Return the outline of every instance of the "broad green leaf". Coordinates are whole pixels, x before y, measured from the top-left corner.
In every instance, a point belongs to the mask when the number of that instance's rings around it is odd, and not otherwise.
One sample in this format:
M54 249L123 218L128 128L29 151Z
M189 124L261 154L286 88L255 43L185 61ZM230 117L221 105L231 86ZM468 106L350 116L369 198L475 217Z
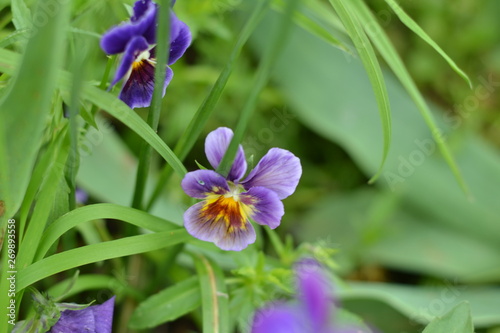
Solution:
M384 142L383 147L382 160L376 174L371 178L369 182L374 182L381 174L390 149L392 132L391 123L391 114L389 100L386 85L379 62L368 38L364 31L361 23L356 16L351 6L350 1L340 0L330 0L330 2L338 14L355 46L362 61L372 85L379 111L382 125Z
M153 295L138 305L131 317L129 323L129 327L133 329L142 329L155 327L166 322L172 321L192 311L201 305L201 292L198 277L195 276L178 283L163 290Z
M463 191L468 194L468 190L462 175L450 150L447 143L440 138L440 131L436 122L427 104L415 84L394 47L369 8L362 0L355 0L352 5L357 9L357 13L365 23L365 27L366 31L382 56L393 71L414 101L431 132L436 143L443 156L454 174Z
M17 277L17 290L20 291L38 281L57 273L75 268L88 264L110 259L157 250L184 242L190 238L189 234L183 229L168 231L128 237L120 239L77 248L53 255L36 262L24 269L19 271Z
M467 302L463 302L456 306L442 317L437 317L426 327L422 333L440 333L444 332L451 333L474 333L474 328L472 323L469 304Z
M176 229L178 226L170 222L145 212L128 207L111 204L104 204L89 205L78 208L69 212L50 224L43 234L41 238L36 257L37 261L42 259L53 244L60 237L67 231L81 223L98 219L114 219L123 221L145 229L158 232Z
M203 316L203 333L229 333L229 318L228 295L225 284L223 272L214 262L201 255L195 255L195 259L196 269L198 274L201 293Z
M0 153L3 157L0 161L0 198L5 201L6 215L11 217L18 210L29 182L29 177L35 161L38 150L41 144L43 131L50 111L50 104L54 88L56 84L58 70L63 62L65 29L68 18L67 4L60 4L60 10L42 27L38 28L29 42L18 68L14 69L14 63L7 65L13 71L9 74L14 76L10 83L8 94L0 102L0 134ZM44 0L39 2L37 13L43 12L42 6L46 5L50 0ZM22 6L23 1L13 1L13 6ZM2 63L9 60L2 57ZM20 18L24 16L20 14Z
M427 34L399 5L397 1L393 0L385 0L388 5L390 6L401 21L404 24L439 53L456 73L462 77L467 83L472 90L472 83L466 73L461 70L457 65Z
M460 307L465 301L471 304L471 311L472 321L476 328L500 325L500 315L497 310L500 306L500 289L495 286L478 286L462 285L452 280L444 280L439 285L431 286L412 286L383 283L354 282L340 288L339 293L341 300L351 303L355 301L374 300L387 304L406 316L414 323L427 324L437 317L442 317L457 305ZM468 319L466 315L463 320ZM441 332L449 332L445 330Z

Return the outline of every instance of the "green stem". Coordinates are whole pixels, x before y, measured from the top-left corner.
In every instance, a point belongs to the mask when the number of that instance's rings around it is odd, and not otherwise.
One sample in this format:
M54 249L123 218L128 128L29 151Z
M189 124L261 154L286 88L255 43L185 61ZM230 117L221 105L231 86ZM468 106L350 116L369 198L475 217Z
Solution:
M217 172L224 176L228 174L235 157L238 146L242 139L249 121L256 106L258 97L269 79L270 73L286 41L292 22L292 17L299 0L288 1L282 18L277 31L271 40L271 43L263 56L258 68L254 83L249 96L242 110L239 121L234 132L234 135L224 156L217 169Z
M181 161L185 159L197 140L201 133L203 128L221 96L227 82L232 72L234 65L240 54L243 47L254 30L260 21L265 10L268 6L269 0L261 0L255 7L250 17L243 28L234 46L227 62L223 70L209 93L201 105L192 119L186 130L179 140L174 151ZM172 167L167 164L162 171L153 193L146 206L146 210L150 210L153 205L159 197L163 189L173 172Z

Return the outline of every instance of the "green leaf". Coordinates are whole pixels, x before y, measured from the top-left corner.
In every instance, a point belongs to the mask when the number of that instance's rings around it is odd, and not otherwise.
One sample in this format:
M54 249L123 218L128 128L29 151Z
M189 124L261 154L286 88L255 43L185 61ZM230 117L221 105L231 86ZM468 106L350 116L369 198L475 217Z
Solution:
M382 124L384 142L383 147L382 160L376 174L368 182L373 183L381 174L390 149L392 132L391 123L391 114L389 100L385 82L380 65L372 46L364 30L349 1L341 0L330 0L330 2L338 14L354 44L363 63L373 88L379 111Z
M401 21L405 25L433 48L441 55L454 71L465 80L472 90L472 83L466 73L460 69L457 65L427 34L410 16L408 16L395 0L385 0L388 5L390 6Z
M21 61L15 71L13 62L9 67L14 78L10 82L8 94L0 101L0 153L3 157L0 161L0 198L5 201L6 216L12 216L18 210L29 182L29 177L42 141L42 136L50 110L50 104L54 88L56 84L58 70L63 62L65 29L68 18L67 4L61 4L60 9L55 16L50 19L47 24L37 30L27 45ZM42 12L44 5L51 0L39 1L37 13ZM20 1L13 1L12 5L20 10L24 2ZM21 22L25 15L19 14L19 24L25 24ZM2 57L0 62L9 61Z
M299 0L289 0L280 19L277 29L273 33L271 38L265 50L256 72L253 84L250 90L249 95L243 107L231 141L216 171L222 175L228 175L235 157L238 147L243 138L244 134L253 112L257 104L258 98L262 90L265 86L280 54L284 46L292 26L292 17L298 4Z
M190 312L199 307L201 303L200 288L199 282L197 277L192 277L167 288L148 298L144 301L140 303L133 313L130 319L129 327L133 329L142 329L155 327L166 322L172 321Z
M375 300L391 306L406 316L415 324L427 324L437 317L441 317L456 306L461 307L465 301L471 304L470 314L474 325L478 328L495 326L500 324L500 315L497 310L500 306L500 289L494 286L480 286L462 285L454 281L446 280L435 286L412 286L383 283L353 282L346 286L339 285L339 296L344 303L362 302L368 300ZM464 321L469 315L464 316ZM444 330L440 332L452 332ZM467 303L467 313L469 307Z
M45 255L54 242L66 232L81 223L98 219L114 219L123 221L145 229L157 232L177 229L178 226L168 221L142 211L127 207L111 204L96 204L94 205L89 205L75 209L64 215L55 221L46 229L41 238L37 253L36 260L41 260Z
M11 9L13 17L12 20L16 30L19 30L32 27L31 13L23 0L11 0ZM39 10L36 14L40 14ZM49 1L44 1L47 3Z
M441 133L428 106L408 72L394 47L374 16L365 3L361 0L355 0L352 5L357 9L357 13L362 20L366 23L365 27L377 49L398 78L409 94L418 108L422 116L430 130L438 147L462 189L467 194L469 194L467 186L451 152L446 142L443 141Z
M450 333L473 333L474 329L471 318L470 309L468 302L462 302L456 306L442 317L437 317L426 327L422 333L441 333L445 332Z
M34 283L54 274L88 264L110 259L157 250L184 242L190 238L189 234L183 229L161 232L143 235L133 236L111 241L86 246L77 248L56 254L36 262L24 269L18 272L17 291L20 291Z
M225 284L223 272L221 270L214 262L199 254L195 259L196 268L199 278L201 293L203 316L203 333L229 333L229 318L228 295Z
M223 92L243 47L259 22L263 13L267 6L269 0L261 0L255 7L252 13L240 33L223 70L207 96L196 112L183 134L176 145L175 149L175 153L179 156L181 160L185 159L199 137L206 123L207 122ZM171 167L167 164L162 171L160 178L148 203L145 209L149 210L160 195L167 181L171 174Z

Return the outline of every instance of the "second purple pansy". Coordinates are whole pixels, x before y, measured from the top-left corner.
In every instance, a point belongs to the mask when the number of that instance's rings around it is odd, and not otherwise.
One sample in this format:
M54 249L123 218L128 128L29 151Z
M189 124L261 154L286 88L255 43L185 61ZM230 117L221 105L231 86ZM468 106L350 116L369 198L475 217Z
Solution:
M184 215L184 224L188 232L193 236L201 240L213 242L223 250L239 251L256 241L256 235L250 219L261 225L266 225L273 229L279 225L284 214L284 207L281 201L293 193L297 186L302 172L300 160L289 151L278 148L273 148L260 160L256 166L243 181L239 181L245 174L247 166L243 149L240 144L236 157L227 177L223 176L212 170L199 170L188 173L182 181L182 189L191 197L204 200L189 208ZM205 152L209 162L214 169L218 167L234 134L230 129L222 127L210 133L207 137L205 143Z
M133 7L134 13L129 22L113 27L103 35L100 46L108 54L123 54L121 61L112 82L112 86L124 78L124 85L118 97L131 107L148 107L151 103L154 87L154 70L156 63L155 47L157 42L156 37L157 22L156 18L157 12L157 5L150 0L138 0ZM182 56L191 42L191 33L186 24L178 19L176 15L171 10L170 19L170 50L167 65L172 65ZM173 76L172 70L167 66L163 92L163 96Z

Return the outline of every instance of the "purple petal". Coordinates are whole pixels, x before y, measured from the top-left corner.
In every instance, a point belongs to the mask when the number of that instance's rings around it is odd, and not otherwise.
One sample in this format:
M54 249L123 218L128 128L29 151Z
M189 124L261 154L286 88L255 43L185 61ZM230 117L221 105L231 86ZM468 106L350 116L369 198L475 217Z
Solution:
M133 37L127 45L126 49L119 66L115 74L115 76L111 84L112 87L130 71L132 66L138 55L142 52L147 50L149 46L146 40L143 37L139 36L137 37Z
M136 22L128 22L112 28L102 36L100 44L102 49L108 54L115 54L124 52L128 43L133 37L142 36L147 40L149 44L154 44L156 40L152 40L151 31L155 29L156 25L156 6L152 5L144 12L142 16L137 18Z
M192 236L201 240L213 242L219 247L224 250L240 251L255 241L256 237L254 228L245 217L238 203L231 198L227 198L223 195L219 196L214 195L213 198L196 204L189 208L184 215L184 225L186 229Z
M273 191L263 187L253 187L247 192L243 193L240 195L242 203L251 207L251 213L250 217L257 223L262 225L266 225L273 229L279 226L281 219L284 214L284 208L283 204L279 199L277 194Z
M140 1L136 1L133 8L134 14L131 18L131 21L134 22L140 19L152 5L154 6L154 3L150 0L138 0Z
M169 53L168 66L174 63L183 55L190 44L192 39L191 33L188 26L183 22L179 20L172 11L171 20L171 38L170 49Z
M302 170L300 160L290 152L286 150L278 148L271 148L268 152L259 162L255 168L250 173L246 179L242 183L246 189L256 186L262 186L267 188L276 192L281 200L292 194L295 190L301 176Z
M215 241L215 245L224 250L229 251L240 251L244 249L249 245L254 243L256 239L256 234L254 228L248 220L245 223L244 227L240 227L236 228L232 231L225 233L222 238Z
M143 60L137 67L132 69L130 76L124 85L120 93L119 98L127 104L131 108L142 107L146 107L150 106L154 89L154 65L148 60ZM173 77L173 72L168 66L163 88L162 96L164 96L168 85Z
M205 153L209 162L214 169L216 170L225 153L233 136L233 133L231 129L225 127L221 127L208 134L208 135L205 141ZM243 149L240 144L234 161L230 171L228 174L227 179L231 181L238 181L245 174L247 166Z
M95 329L96 333L112 333L112 323L113 317L115 296L114 296L108 300L100 305L92 306L90 307L94 315L96 324Z
M253 319L251 333L306 333L313 332L308 329L308 324L300 310L295 306L283 303L271 303L256 312Z
M307 312L316 331L323 329L328 326L333 303L333 299L332 286L325 274L323 267L313 259L300 262L296 267L297 278L299 293L299 298L305 306Z
M227 182L224 177L223 177L214 171L210 170L198 170L191 172L187 173L181 183L181 185L186 194L194 198L203 199L208 195L213 194L223 194L229 192L229 188Z
M65 310L61 312L61 315L57 323L53 326L49 332L56 333L86 333L90 332L101 333L111 333L112 329L112 322L115 296L100 305L91 306L80 310Z

